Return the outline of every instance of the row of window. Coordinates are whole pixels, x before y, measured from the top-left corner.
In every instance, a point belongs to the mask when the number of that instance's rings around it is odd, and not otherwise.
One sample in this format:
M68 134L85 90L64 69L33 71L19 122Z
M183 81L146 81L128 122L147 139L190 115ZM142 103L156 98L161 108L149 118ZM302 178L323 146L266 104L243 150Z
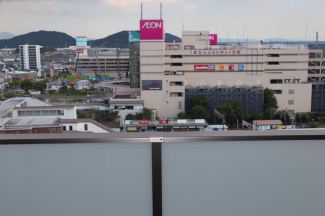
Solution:
M273 93L276 94L282 94L282 90L273 90ZM293 89L289 89L288 92L288 94L295 94L295 90Z
M84 130L87 131L88 131L88 124L84 124ZM73 126L71 124L69 127L70 132L71 131L73 130ZM67 126L63 126L63 130L66 131L67 130Z
M18 116L64 116L64 110L33 110L29 111L31 110L28 110L24 111L18 111Z
M286 84L300 84L301 82L301 80L299 79L285 79L284 82ZM281 79L271 79L270 82L270 84L283 84L283 80Z

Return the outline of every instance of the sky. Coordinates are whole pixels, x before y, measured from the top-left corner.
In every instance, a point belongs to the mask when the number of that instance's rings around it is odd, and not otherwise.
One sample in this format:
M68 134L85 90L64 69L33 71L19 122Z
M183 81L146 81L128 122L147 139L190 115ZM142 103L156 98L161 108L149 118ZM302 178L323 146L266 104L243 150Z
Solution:
M158 19L160 15L159 8L159 2L163 3L163 17L165 24L165 32L180 36L182 29L187 30L207 30L211 33L218 33L220 38L229 38L238 39L247 38L260 40L270 38L282 38L304 40L307 34L307 40L313 40L316 31L319 31L320 40L325 40L325 14L323 10L325 6L325 0L0 0L0 32L4 31L19 35L34 31L44 30L64 32L72 36L84 36L99 39L123 30L139 30L140 10L141 1L143 4L143 19Z

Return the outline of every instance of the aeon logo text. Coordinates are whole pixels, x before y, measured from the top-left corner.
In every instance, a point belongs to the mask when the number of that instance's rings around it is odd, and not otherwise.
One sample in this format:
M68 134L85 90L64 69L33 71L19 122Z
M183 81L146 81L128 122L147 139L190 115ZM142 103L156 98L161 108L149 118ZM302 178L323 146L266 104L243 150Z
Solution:
M151 83L151 84L144 86L144 89L147 90L159 90L160 88L160 83L154 81L154 82Z
M147 22L142 26L142 30L143 28L150 29L157 29L157 28L161 29L162 27L162 22Z

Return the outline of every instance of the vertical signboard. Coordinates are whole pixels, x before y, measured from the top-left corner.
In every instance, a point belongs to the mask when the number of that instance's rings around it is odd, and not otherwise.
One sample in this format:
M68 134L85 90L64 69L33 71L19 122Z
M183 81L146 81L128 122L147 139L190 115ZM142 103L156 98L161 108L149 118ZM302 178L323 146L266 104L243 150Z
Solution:
M210 45L217 45L218 43L218 35L216 34L209 34Z
M129 31L129 42L131 43L136 42L140 42L140 32L138 31Z
M164 40L164 31L163 20L140 20L140 39L143 40Z

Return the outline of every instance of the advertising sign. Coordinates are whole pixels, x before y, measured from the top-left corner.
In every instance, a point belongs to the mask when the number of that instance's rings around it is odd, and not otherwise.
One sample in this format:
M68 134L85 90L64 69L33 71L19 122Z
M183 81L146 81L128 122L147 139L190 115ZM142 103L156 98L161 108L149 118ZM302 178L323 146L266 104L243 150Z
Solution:
M162 80L142 80L142 90L162 90Z
M140 42L140 32L138 31L129 31L129 41L130 43L135 42Z
M76 53L83 53L83 49L78 49L77 48Z
M140 39L143 40L164 40L164 33L163 20L140 20Z
M139 124L149 124L149 121L147 120L139 120Z
M235 65L229 65L229 70L235 70Z
M80 36L76 37L76 44L77 48L79 46L87 46L87 37L83 36Z
M218 40L216 39L218 39L218 35L216 34L209 34L210 45L217 45L218 44Z
M162 124L168 124L170 122L167 120L160 120L159 123Z
M181 120L177 120L177 124L186 124L187 122L187 120L185 120L179 119Z
M221 70L225 70L225 65L220 65L219 68Z
M238 70L244 70L244 65L240 64L239 66L238 64Z
M215 70L215 65L194 65L194 70Z

